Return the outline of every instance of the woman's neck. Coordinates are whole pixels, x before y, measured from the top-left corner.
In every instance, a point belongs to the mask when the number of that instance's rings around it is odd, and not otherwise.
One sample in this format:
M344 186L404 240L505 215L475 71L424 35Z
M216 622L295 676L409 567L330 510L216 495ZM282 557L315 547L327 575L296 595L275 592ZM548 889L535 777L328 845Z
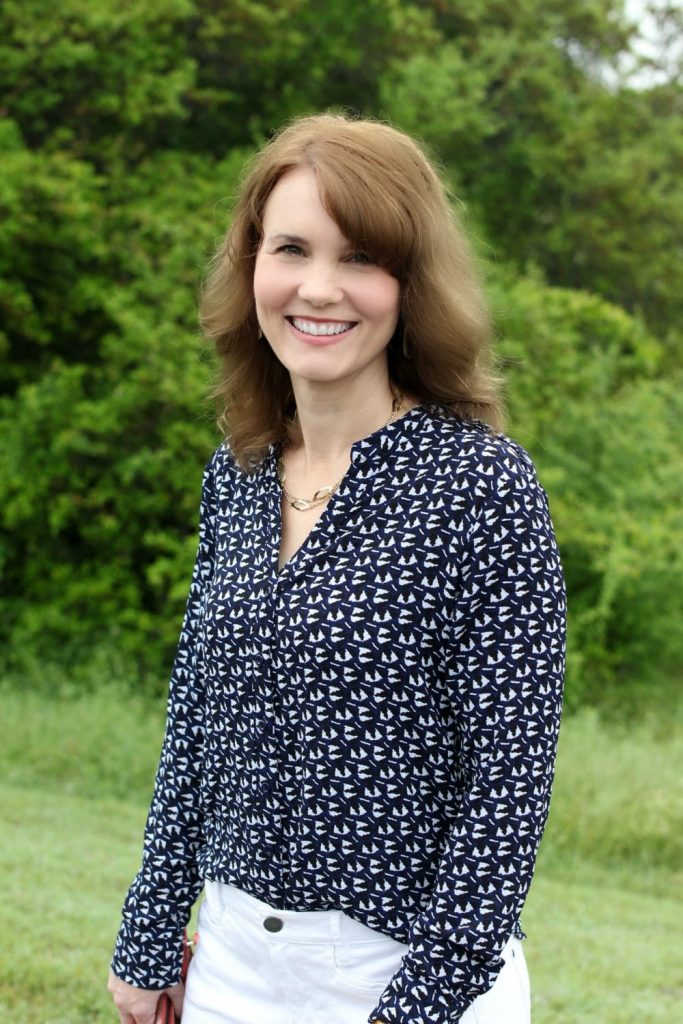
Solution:
M391 419L394 390L387 375L374 381L353 384L346 381L331 384L306 381L293 385L302 440L295 448L303 473L324 477L327 470L334 470L348 457L351 445L379 429ZM416 402L405 395L400 409L396 414L397 419Z

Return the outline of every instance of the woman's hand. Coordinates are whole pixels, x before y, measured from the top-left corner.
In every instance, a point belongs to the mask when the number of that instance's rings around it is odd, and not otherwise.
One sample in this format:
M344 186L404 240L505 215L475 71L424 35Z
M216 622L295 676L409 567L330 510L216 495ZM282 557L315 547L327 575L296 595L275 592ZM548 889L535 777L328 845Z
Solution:
M119 1014L121 1024L154 1024L156 1015L156 1009L158 1001L164 991L168 994L178 1017L181 1016L184 992L184 985L180 983L161 991L145 990L129 984L120 979L110 969L107 987L112 997Z

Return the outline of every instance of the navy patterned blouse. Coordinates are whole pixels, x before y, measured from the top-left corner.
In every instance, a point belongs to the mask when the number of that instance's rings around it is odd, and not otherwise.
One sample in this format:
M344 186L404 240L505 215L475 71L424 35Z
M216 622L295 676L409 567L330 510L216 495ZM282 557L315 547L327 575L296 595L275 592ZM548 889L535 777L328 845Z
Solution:
M519 923L548 809L561 708L565 653L566 599L563 573L544 491L526 449L478 421L464 421L437 405L416 405L401 418L352 445L350 469L302 546L279 572L280 506L276 445L255 473L240 471L223 442L205 468L200 514L200 543L171 680L167 725L146 831L142 866L128 893L112 966L120 979L155 990L178 981L182 931L205 878L233 884L282 910L338 909L410 947L368 1018L399 1024L455 1024L473 999L490 988L503 964L500 953L511 934L522 935Z

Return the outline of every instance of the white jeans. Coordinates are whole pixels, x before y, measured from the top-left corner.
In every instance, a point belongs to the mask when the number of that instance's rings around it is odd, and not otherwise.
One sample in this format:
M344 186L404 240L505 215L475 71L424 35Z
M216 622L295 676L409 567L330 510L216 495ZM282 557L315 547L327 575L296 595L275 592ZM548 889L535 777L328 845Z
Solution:
M207 881L199 916L199 942L188 973L182 1024L365 1024L384 988L399 966L408 946L368 927L337 910L299 912L278 910L231 885ZM529 981L521 942L512 937L503 951L504 965L492 989L475 1000L461 1018L461 1024L530 1024Z

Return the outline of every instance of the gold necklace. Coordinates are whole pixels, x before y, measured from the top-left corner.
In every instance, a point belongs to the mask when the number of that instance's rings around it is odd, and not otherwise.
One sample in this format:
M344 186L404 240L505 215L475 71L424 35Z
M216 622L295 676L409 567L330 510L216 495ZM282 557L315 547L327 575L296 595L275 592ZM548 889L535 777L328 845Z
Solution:
M278 458L277 469L278 479L284 496L290 506L300 511L308 510L317 506L328 500L335 492L341 483L343 476L333 484L316 490L311 499L297 497L291 494L285 487L286 473L282 454ZM391 415L384 427L390 425L394 420L402 405L403 397L400 393L396 393L393 398ZM282 452L286 449L286 444L283 444Z

